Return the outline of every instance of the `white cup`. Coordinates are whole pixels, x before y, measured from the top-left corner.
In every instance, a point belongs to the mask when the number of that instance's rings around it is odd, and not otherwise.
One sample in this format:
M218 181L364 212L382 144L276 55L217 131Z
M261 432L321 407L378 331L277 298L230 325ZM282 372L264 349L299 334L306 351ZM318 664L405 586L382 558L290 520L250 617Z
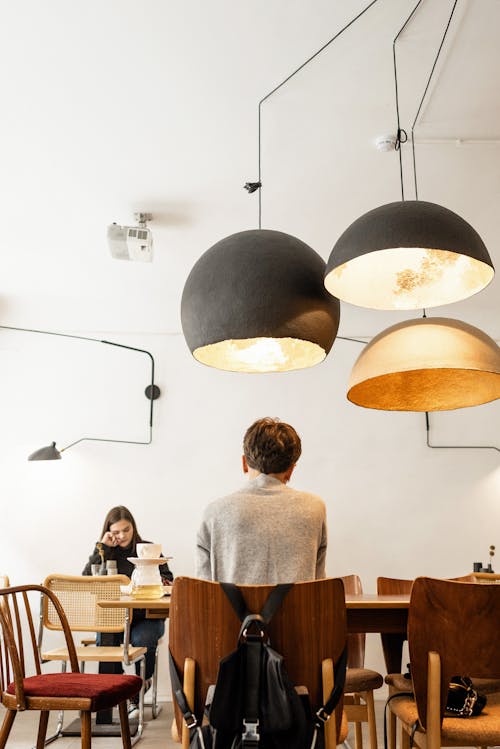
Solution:
M138 543L136 549L137 547L137 554L138 558L145 559L159 558L161 554L162 550L161 544L149 543Z

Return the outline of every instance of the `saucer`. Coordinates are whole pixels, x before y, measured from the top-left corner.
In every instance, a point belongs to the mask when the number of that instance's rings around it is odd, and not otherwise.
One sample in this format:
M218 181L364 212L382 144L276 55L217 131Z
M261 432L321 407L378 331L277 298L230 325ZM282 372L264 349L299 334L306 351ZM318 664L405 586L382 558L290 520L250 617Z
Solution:
M159 558L127 558L129 562L137 565L140 564L165 564L167 561L172 559L172 557L161 557Z

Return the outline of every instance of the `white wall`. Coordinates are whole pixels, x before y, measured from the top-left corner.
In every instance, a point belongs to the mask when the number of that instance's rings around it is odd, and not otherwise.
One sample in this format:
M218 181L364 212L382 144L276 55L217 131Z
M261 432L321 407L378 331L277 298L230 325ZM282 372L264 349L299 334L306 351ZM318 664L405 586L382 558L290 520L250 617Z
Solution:
M366 592L374 592L377 575L412 577L420 574L455 576L470 571L475 560L486 561L489 544L500 545L500 461L495 450L431 450L426 447L424 415L368 411L352 406L345 398L346 382L359 345L338 340L325 363L308 371L275 375L242 375L213 371L194 362L181 335L118 336L108 333L83 332L151 350L157 361L157 378L163 396L155 403L153 444L146 446L84 442L65 453L61 461L27 463L27 454L55 439L60 447L84 436L147 440L148 402L142 393L149 380L149 365L146 356L95 343L0 331L3 368L0 401L3 424L0 436L2 517L0 572L9 573L12 583L39 582L51 571L79 574L92 550L108 508L123 503L134 513L142 536L162 544L176 574L192 574L195 534L202 510L207 502L245 481L239 469L243 431L254 419L268 414L293 423L303 439L303 453L292 482L297 487L320 494L327 504L329 527L328 575L360 573ZM486 406L432 415L432 439L437 444L499 444L500 401ZM384 670L378 636L370 637L366 665ZM164 649L160 681L162 695L169 693Z

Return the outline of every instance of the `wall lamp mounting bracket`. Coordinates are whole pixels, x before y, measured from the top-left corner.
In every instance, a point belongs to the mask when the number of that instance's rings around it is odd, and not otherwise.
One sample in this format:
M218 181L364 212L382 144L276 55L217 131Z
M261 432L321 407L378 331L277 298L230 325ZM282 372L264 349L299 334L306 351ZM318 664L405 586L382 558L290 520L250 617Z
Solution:
M41 334L95 342L145 354L148 358L150 362L150 383L144 391L146 396L150 402L148 432L149 430L149 438L145 441L125 440L106 438L83 437L67 445L63 448L57 450L55 442L48 446L41 448L28 456L28 460L32 461L61 459L61 453L79 443L85 441L114 442L112 443L150 445L152 441L153 411L153 403L160 395L160 388L154 384L155 366L154 357L149 351L107 340L38 329L29 329L4 325L0 325L0 329L22 332Z

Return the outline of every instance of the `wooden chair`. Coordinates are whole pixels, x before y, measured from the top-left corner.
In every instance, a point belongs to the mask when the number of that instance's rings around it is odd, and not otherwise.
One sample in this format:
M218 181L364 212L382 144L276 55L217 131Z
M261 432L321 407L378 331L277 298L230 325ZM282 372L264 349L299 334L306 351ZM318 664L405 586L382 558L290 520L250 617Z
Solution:
M474 675L483 679L500 677L500 639L498 635L498 623L500 619L500 589L495 585L467 584L427 578L417 578L413 584L409 609L408 636L415 699L406 697L394 698L389 704L390 710L396 715L403 727L401 747L407 749L410 745L410 734L417 718L419 722L414 735L414 743L423 749L436 749L442 746L495 746L500 744L500 704L493 699L489 702L481 715L468 719L443 717L450 680L454 675Z
M370 749L377 749L377 733L373 691L383 686L383 676L378 672L364 668L366 634L348 634L348 666L344 691L344 708L348 722L354 723L356 749L362 749L362 722L368 723L370 745ZM362 584L358 575L349 575L341 578L344 584L345 594L362 594Z
M333 667L340 656L346 641L346 615L343 585L339 579L325 579L309 582L295 583L269 625L270 639L274 648L284 656L287 670L293 683L307 688L313 708L318 709L329 695L333 685ZM170 649L191 708L196 716L202 716L208 687L215 684L220 659L235 649L241 623L218 583L179 576L174 580L170 609ZM326 748L330 749L343 741L347 732L347 722L342 720L342 703L325 726ZM250 611L259 612L273 586L246 586L239 586ZM183 749L189 746L189 736L186 726L181 729L181 714L177 706L175 710L177 733L182 736Z
M26 710L35 710L40 712L39 726L36 747L40 749L44 747L50 710L81 710L81 749L91 749L91 712L118 705L120 718L122 740L124 749L130 749L131 743L127 709L127 700L137 694L141 687L141 679L134 675L83 674L79 672L77 656L70 629L62 607L57 598L52 592L40 585L26 585L0 589L0 621L3 637L0 643L0 679L1 701L6 710L0 733L0 749L4 749L17 713ZM64 634L69 657L71 672L42 674L36 639L34 620L29 594L43 594L60 620L60 627ZM28 671L28 665L33 662L32 675Z
M66 619L72 632L124 633L123 645L113 646L89 644L76 646L77 659L83 672L87 662L118 663L128 666L140 662L141 676L144 681L144 663L145 647L134 647L129 644L129 633L130 617L128 609L99 608L96 601L104 599L117 599L120 595L120 586L130 584L129 578L124 575L100 576L71 576L60 574L51 574L44 581L43 586L57 596L65 612ZM61 661L63 672L70 657L67 647L43 649L44 630L61 631L61 624L56 611L49 598L42 596L38 646L42 663L49 661ZM144 692L143 687L140 692L137 730L132 743L137 743L142 734L144 723ZM55 733L50 739L56 738L61 735L64 715L61 711Z

